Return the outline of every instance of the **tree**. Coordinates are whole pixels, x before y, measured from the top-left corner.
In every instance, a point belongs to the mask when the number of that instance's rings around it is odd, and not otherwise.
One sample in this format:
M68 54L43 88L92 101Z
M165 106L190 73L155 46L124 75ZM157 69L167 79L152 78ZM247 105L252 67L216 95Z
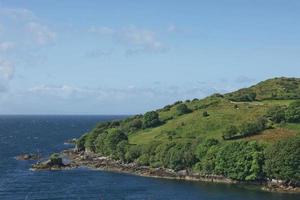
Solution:
M127 141L128 139L128 138L121 130L117 129L110 129L112 130L108 130L108 133L105 138L104 143L106 149L109 154L110 155L115 156L116 154L116 148L119 142L123 141Z
M186 106L187 105L182 103L180 104L176 107L177 114L178 116L189 113L192 111Z
M288 122L295 123L299 123L300 121L300 101L298 101L300 100L296 101L290 104L288 108L287 109L286 114L286 118Z
M107 156L118 157L117 146L120 142L124 141L128 141L128 137L120 129L112 128L106 131L98 136L95 143L96 143L96 152Z
M128 162L133 162L138 158L141 156L141 146L137 145L132 145L128 146L128 147L127 151L125 155L125 160Z
M146 128L158 126L161 122L160 122L158 113L154 111L149 111L151 112L147 112L143 117L143 127Z
M223 148L219 149L221 150L217 153L215 164L215 170L217 173L236 180L257 180L263 177L263 170L262 170L264 158L263 153L263 147L258 144L259 143L253 142L234 142L226 144Z
M143 122L139 119L134 119L130 122L129 123L129 127L132 129L138 129L142 128Z
M219 144L219 141L216 139L208 139L198 145L196 149L196 155L199 160L201 160L204 156L205 158L205 156L207 152L211 147Z
M272 178L284 180L295 181L300 181L300 136L295 137L291 138L280 141L268 147L265 151L265 163L264 170L266 173L267 177Z

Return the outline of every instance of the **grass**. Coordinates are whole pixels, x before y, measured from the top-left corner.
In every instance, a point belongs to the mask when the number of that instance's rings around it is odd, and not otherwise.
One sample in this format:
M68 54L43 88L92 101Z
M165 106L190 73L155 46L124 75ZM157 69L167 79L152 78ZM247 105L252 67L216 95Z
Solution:
M174 118L167 121L165 124L155 128L139 131L129 136L129 140L131 144L145 144L153 140L164 141L169 140L169 136L172 135L172 140L193 140L197 139L201 140L209 138L216 138L221 140L223 131L227 126L232 125L240 126L241 124L255 119L265 113L267 108L274 104L270 103L239 103L237 108L234 103L222 98L216 98L212 100L218 101L218 104L195 110L191 113L180 116L176 116L175 107L173 107L168 111L163 111L159 113L161 119L166 119L172 117ZM204 105L208 101L205 99L200 101L187 103L188 107L194 109L198 106ZM210 114L207 118L202 115L205 110Z
M222 134L226 128L230 125L240 126L242 124L256 119L265 114L267 109L275 105L287 105L296 100L268 100L249 102L233 102L225 98L217 97L208 97L201 100L186 102L186 105L194 112L179 116L176 115L176 106L172 106L170 110L160 110L159 115L161 120L166 120L166 123L158 127L139 131L134 133L129 136L129 142L132 144L146 144L154 140L159 141L167 141L171 139L174 141L192 140L190 141L203 140L210 138L215 138L225 142L222 139ZM292 136L300 132L300 124L285 124L275 129L267 130L257 135L245 138L239 140L257 140L268 143ZM203 116L203 111L207 111L210 116L206 117Z

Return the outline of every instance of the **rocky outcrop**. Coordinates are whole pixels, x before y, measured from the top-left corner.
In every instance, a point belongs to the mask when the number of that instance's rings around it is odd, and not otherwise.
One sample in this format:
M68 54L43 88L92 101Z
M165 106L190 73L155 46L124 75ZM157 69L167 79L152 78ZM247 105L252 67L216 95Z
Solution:
M94 169L117 172L128 173L143 176L159 178L172 179L184 180L193 181L201 181L218 183L241 184L252 184L262 186L263 189L268 191L285 192L293 192L300 193L299 187L291 184L289 185L283 184L283 182L278 181L264 180L252 182L243 182L230 179L223 176L210 174L210 175L191 172L190 170L185 170L175 171L171 169L162 168L162 167L155 168L148 166L142 166L137 163L125 163L121 161L114 160L108 157L101 156L94 153L81 151L74 151L74 149L66 150L61 153L54 156L52 154L52 157L59 158L66 158L69 160L68 164L64 164L63 159L59 163L51 161L51 157L47 162L38 163L32 166L33 169L40 170L54 170L69 169L81 167L86 167Z
M38 160L42 157L41 156L39 153L33 154L35 153L24 153L26 154L22 154L15 157L16 160Z

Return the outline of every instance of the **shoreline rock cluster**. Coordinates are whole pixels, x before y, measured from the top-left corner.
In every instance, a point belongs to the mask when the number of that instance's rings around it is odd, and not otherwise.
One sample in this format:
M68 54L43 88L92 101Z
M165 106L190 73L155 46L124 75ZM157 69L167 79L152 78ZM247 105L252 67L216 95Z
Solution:
M38 153L26 153L19 155L14 158L17 160L37 160L41 159L41 155Z
M135 163L124 163L120 161L112 159L108 157L104 157L93 153L81 151L77 151L73 149L68 149L70 150L65 150L59 154L61 161L53 163L50 156L50 159L46 161L37 163L32 165L32 170L62 170L73 169L81 167L85 167L93 169L107 171L132 174L140 176L158 178L171 179L191 181L198 181L218 183L236 184L240 184L255 185L260 186L263 190L267 191L276 192L281 192L300 193L300 188L296 186L290 185L282 181L267 180L247 182L238 181L227 178L223 176L217 175L205 175L191 172L187 170L175 171L170 169L162 168L154 168L147 166L142 166Z

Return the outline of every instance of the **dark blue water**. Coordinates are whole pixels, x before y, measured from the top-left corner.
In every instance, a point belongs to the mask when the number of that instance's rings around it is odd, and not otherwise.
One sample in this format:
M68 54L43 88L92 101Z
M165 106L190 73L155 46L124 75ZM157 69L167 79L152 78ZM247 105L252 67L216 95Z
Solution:
M63 143L68 139L79 136L90 129L99 121L116 119L121 117L115 116L0 116L0 200L37 199L73 199L122 200L153 200L157 199L166 200L240 200L292 200L299 199L299 195L269 193L257 190L253 188L222 184L214 184L178 181L159 179L140 177L131 175L105 172L84 169L80 169L65 171L50 171L34 172L28 170L33 162L27 161L17 161L12 157L27 152L34 152L38 150L45 155L56 152L68 147Z

